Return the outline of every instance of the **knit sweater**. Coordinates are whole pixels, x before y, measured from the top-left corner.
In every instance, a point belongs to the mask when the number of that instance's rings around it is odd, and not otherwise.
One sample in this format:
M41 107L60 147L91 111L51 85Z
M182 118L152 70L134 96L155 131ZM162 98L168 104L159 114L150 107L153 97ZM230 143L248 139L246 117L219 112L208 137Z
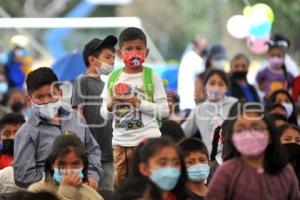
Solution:
M52 193L56 195L61 199L59 200L103 200L103 198L98 194L96 190L86 184L82 184L78 187L66 185L59 185L53 180L46 182L45 181L41 181L37 183L31 185L28 190L32 192L36 192L45 191Z

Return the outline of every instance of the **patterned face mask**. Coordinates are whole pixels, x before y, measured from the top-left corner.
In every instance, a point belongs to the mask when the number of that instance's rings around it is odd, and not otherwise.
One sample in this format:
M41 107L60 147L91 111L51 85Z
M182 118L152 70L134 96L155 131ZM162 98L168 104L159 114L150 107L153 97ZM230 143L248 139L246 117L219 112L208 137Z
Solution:
M124 56L124 62L126 66L139 67L141 67L145 60L145 52L143 51L125 51Z

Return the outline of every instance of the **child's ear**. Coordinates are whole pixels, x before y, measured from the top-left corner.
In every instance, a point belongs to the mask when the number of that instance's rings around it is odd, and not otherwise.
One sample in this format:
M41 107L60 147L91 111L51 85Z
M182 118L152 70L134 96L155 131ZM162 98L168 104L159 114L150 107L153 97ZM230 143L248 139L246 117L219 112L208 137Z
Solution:
M93 66L98 64L94 61L97 59L93 56L89 56L88 59L89 65L92 65Z
M30 96L27 94L26 93L25 100L26 104L29 108L30 107L32 103L31 100Z
M58 93L60 97L63 97L63 91L60 87L59 89L59 93Z
M149 49L146 49L145 58L147 58L149 54Z
M139 167L139 171L143 176L148 177L149 177L151 173L147 166L145 165L147 164L141 163L140 163L138 167Z
M117 54L120 59L123 59L122 52L122 50L121 49L117 49Z

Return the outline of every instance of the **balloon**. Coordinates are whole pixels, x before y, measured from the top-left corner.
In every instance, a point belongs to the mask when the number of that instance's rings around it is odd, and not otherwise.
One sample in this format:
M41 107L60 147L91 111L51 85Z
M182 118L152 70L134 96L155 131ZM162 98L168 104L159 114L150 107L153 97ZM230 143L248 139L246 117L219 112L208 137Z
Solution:
M246 6L243 10L243 15L246 16L251 16L253 11L251 6Z
M268 45L266 43L270 38L270 36L267 36L263 38L257 39L255 37L251 37L251 36L247 38L247 45L251 52L255 54L262 54L266 52L267 52L268 48Z
M234 38L241 39L247 37L249 34L250 26L251 26L250 22L248 18L242 15L233 15L227 22L227 30L231 36L236 37Z
M273 23L274 19L274 14L271 8L267 5L262 3L258 3L253 6L251 10L252 10L252 15L262 15L266 16L269 22L272 23Z
M268 20L266 16L260 15L254 15L250 17L251 25L249 32L251 36L254 36L256 38L261 38L265 37L271 33L272 25Z

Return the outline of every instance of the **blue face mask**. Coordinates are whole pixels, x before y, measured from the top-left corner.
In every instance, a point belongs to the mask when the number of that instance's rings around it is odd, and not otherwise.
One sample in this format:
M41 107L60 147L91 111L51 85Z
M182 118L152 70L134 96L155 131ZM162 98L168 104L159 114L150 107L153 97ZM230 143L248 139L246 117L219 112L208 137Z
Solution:
M170 191L174 189L178 181L181 174L180 170L174 167L168 167L164 168L161 168L157 170L153 171L149 178L154 183L161 189L165 191Z
M83 168L75 169L62 169L54 168L54 172L53 176L54 180L58 183L61 183L62 179L62 174L68 174L72 172L75 173L82 178L84 177L82 172Z
M209 174L210 168L208 164L198 163L188 168L187 171L189 180L193 182L201 182L205 181Z
M7 92L8 90L8 84L5 82L0 82L0 94L3 94Z

